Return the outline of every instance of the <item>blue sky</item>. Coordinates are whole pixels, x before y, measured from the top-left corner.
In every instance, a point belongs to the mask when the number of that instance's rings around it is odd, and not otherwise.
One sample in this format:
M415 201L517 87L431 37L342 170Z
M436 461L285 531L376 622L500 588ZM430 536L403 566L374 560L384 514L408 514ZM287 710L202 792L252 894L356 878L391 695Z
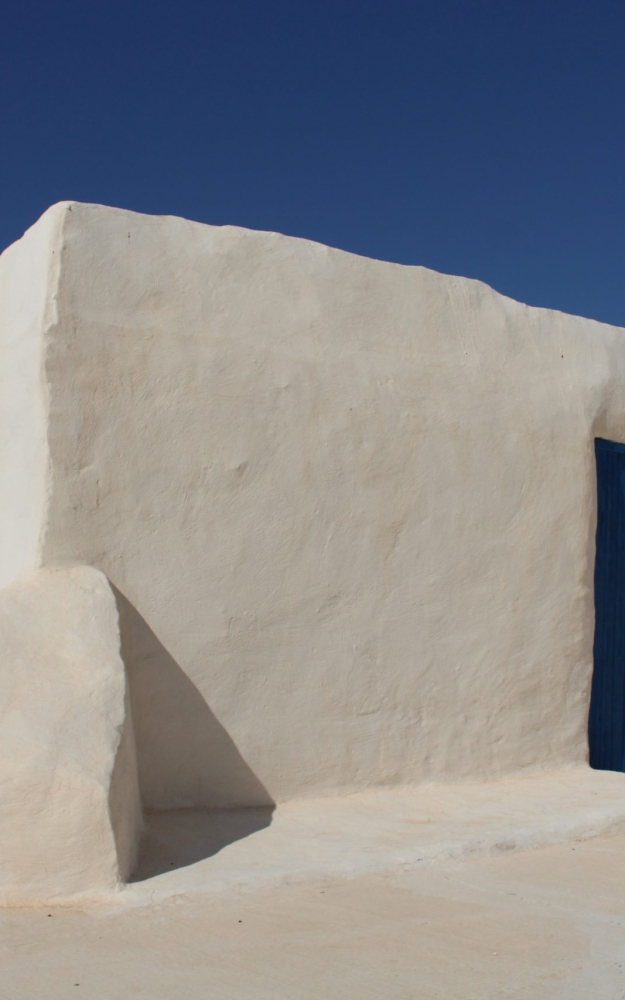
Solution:
M4 6L0 34L0 247L12 242L53 202L68 199L99 202L151 213L176 214L215 224L227 223L299 235L366 255L479 278L514 298L625 325L625 0L219 0L56 0L22 0Z

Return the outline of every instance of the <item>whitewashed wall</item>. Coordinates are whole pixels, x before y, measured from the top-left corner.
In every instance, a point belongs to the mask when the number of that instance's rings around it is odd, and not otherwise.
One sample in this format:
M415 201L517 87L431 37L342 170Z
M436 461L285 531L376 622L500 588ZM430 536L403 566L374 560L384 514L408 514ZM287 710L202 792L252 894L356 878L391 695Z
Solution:
M55 206L56 318L44 337L49 483L47 508L42 517L40 560L45 565L85 563L103 570L119 591L125 661L129 669L144 802L150 806L251 804L392 784L491 776L584 760L592 658L595 504L594 435L625 440L625 331L513 302L478 282L375 261L284 236L145 216L96 206Z

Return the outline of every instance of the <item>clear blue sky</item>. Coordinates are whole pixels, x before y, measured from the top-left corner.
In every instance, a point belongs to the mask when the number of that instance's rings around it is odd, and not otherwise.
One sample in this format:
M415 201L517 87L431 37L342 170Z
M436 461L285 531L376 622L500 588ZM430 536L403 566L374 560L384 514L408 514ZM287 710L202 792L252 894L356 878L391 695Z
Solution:
M4 4L0 29L0 247L12 242L54 201L72 199L105 203L150 213L172 213L215 224L228 223L298 235L367 255L480 278L514 298L625 325L625 0L199 0L17 0Z

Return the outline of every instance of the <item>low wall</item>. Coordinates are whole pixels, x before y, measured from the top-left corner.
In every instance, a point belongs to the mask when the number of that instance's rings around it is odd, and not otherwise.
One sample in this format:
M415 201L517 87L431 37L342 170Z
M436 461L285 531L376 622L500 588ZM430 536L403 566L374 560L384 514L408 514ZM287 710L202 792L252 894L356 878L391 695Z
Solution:
M141 826L141 810L132 719L128 706L126 675L121 657L116 599L102 574L86 566L31 572L0 592L0 631L3 657L0 684L0 906L51 905L110 898L135 866Z

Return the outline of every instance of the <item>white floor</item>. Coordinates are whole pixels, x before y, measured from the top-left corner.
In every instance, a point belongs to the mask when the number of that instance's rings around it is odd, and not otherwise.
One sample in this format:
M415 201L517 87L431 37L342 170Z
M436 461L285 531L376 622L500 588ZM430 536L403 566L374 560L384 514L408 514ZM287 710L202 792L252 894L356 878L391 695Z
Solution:
M208 817L193 813L153 816L140 876L147 874L108 904L78 909L0 910L0 997L20 1000L88 997L97 1000L311 1000L492 1000L624 1000L625 987L625 776L575 770L488 785L392 792L297 804L266 814Z
M138 905L185 894L217 894L298 883L321 878L416 870L434 861L477 857L586 838L607 832L625 831L625 774L594 771L587 767L577 767L488 783L383 790L342 797L300 801L279 807L273 814L267 810L244 810L234 813L209 813L193 810L149 815L142 860L134 882L122 895L124 905Z

